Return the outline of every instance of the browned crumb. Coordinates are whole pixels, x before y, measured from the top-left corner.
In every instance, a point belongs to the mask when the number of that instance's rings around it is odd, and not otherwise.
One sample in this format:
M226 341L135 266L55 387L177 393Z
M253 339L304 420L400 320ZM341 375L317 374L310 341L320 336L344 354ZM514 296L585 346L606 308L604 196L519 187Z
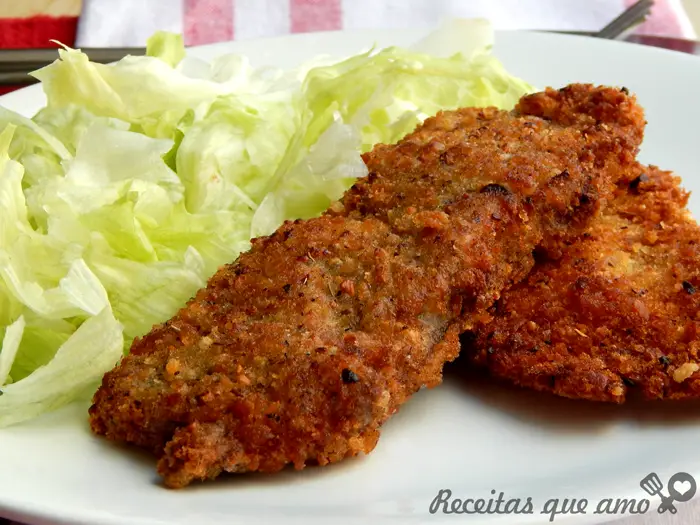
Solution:
M651 400L700 397L700 315L700 266L700 229L685 208L688 196L680 187L677 177L653 167L638 166L629 177L629 182L621 185L614 200L584 234L569 240L559 260L546 260L538 264L528 278L504 294L494 309L494 320L475 330L476 340L466 346L465 353L475 364L488 368L492 374L521 385L567 397L621 403L632 389Z
M380 145L363 157L371 173L347 192L341 203L320 218L284 224L273 236L254 240L252 249L221 269L175 317L134 342L129 355L105 377L90 410L91 427L97 434L150 449L159 457L158 470L169 487L181 487L197 479L214 478L222 472L277 471L288 465L327 464L374 449L381 426L418 388L440 384L443 364L459 352L458 334L481 318L503 289L530 272L534 247L575 227L582 227L633 160L644 131L644 116L634 98L616 89L576 85L523 98L515 112L471 108L437 115L395 146Z

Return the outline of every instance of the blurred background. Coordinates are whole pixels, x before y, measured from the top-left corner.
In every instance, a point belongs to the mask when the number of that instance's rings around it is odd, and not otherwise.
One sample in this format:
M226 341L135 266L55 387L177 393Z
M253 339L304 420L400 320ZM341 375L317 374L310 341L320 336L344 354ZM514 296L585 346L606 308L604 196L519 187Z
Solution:
M434 25L446 16L483 16L490 19L498 29L517 29L597 30L631 4L635 0L0 0L0 49L44 48L55 47L49 40L57 40L67 45L81 47L127 47L142 46L153 31L161 29L184 33L186 45L194 45L226 40L261 37L287 33L370 27L417 27L423 25ZM636 30L637 34L693 39L700 33L700 0L656 0L651 18Z
M365 11L369 15L382 12L387 26L395 26L406 19L397 0L374 1L360 0L350 3L344 0L0 0L0 49L50 47L49 39L56 39L69 45L112 46L139 45L135 40L141 40L160 25L162 29L179 30L189 34L190 44L198 44L233 36L235 25L236 38L262 36L288 32L299 32L359 26L352 11ZM540 17L543 24L554 20L565 29L585 23L599 15L610 19L620 10L631 3L627 0L526 0L517 3L512 0L409 0L402 3L415 11L418 4L426 4L431 13L442 11L445 15L478 14L498 19L503 13L503 28L512 28L512 21L502 12L520 4L527 7L526 11L540 10L551 12ZM669 12L677 19L682 11L680 26L689 25L696 35L700 30L700 0L657 0L652 17L638 32L663 36L689 36L689 27L671 28L668 24ZM537 16L523 17L525 28L529 28ZM571 13L571 23L565 21L567 10ZM538 29L559 29L559 27L541 27ZM378 25L370 20L365 25Z
M683 3L696 32L696 33L700 33L700 0L683 0Z

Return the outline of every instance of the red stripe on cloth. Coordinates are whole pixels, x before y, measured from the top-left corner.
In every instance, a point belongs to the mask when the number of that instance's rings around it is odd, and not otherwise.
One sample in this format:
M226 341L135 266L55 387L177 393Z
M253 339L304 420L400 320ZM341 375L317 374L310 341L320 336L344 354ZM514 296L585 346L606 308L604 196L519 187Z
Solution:
M654 4L651 11L651 16L641 25L636 29L635 33L660 36L665 36L683 38L683 30L681 25L678 20L677 15L669 3L663 0L657 0ZM634 4L638 0L625 0L625 7L629 7Z
M234 36L234 22L233 18L234 8L234 0L184 0L184 39L186 45L200 45L232 40Z
M57 47L50 40L57 40L69 46L73 46L76 37L78 17L52 17L44 15L27 18L17 19L16 18L0 19L0 49L13 48L17 49L26 48L53 48Z
M341 0L290 0L291 33L298 33L318 31L338 30L342 28L342 13Z
M6 94L18 89L19 89L26 86L0 86L0 95Z

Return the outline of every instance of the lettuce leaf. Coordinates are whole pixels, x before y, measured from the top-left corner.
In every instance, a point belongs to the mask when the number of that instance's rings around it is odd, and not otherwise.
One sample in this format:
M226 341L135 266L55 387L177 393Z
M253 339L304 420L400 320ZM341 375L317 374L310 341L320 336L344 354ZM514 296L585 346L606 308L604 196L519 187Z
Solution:
M121 327L107 306L97 315L84 322L58 350L49 363L39 368L28 376L21 380L2 387L3 394L0 398L0 427L26 420L52 409L57 408L75 399L76 395L96 386L104 372L114 366L122 354L123 338Z

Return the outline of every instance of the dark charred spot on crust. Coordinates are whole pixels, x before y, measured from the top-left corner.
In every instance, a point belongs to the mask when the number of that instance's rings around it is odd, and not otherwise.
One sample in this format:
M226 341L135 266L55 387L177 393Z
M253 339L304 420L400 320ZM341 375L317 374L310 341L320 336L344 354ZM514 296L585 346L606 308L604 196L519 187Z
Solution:
M370 172L367 176L367 182L371 183L375 181L378 177L376 172Z
M368 208L366 204L364 203L360 203L357 207L357 211L362 215L367 215L368 213Z
M533 250L532 255L535 264L542 264L546 262L549 258L547 253L545 249L541 247L538 247Z
M580 195L579 200L580 205L584 206L589 204L592 202L592 198L588 195L587 194L584 194Z
M291 288L291 284L286 284L283 286L283 290L288 294Z
M682 284L684 290L690 295L696 294L696 290L695 286L688 281L683 281Z
M499 184L491 183L481 188L480 193L492 195L509 195L510 191L503 186Z
M448 166L454 164L454 163L451 157L448 152L444 152L439 155L439 160L442 165L444 165Z
M570 178L570 174L568 170L566 169L565 169L553 178L557 179L555 180L566 180Z
M292 234L292 230L290 229L286 230L285 230L283 234L284 240L288 240L291 236Z
M625 385L629 387L633 387L636 386L636 382L633 380L624 376L621 376L622 381Z
M535 346L530 349L531 354L532 353L537 353L539 351L539 347L537 346Z
M623 94L628 95L629 95L629 90L628 88L623 86L620 90Z
M570 178L570 174L568 170L564 169L563 171L556 175L555 175L550 179L549 184L557 184L564 181L569 179Z
M459 340L461 348L466 349L471 348L476 340L478 335L472 331L466 331L459 335Z
M637 190L641 182L647 182L650 178L645 174L644 173L632 180L629 184L629 188L632 190Z
M343 383L347 384L351 384L359 382L359 378L356 373L347 368L346 368L341 371L341 376Z
M659 363L664 366L666 367L670 365L671 364L671 360L665 355L663 355L659 357Z

